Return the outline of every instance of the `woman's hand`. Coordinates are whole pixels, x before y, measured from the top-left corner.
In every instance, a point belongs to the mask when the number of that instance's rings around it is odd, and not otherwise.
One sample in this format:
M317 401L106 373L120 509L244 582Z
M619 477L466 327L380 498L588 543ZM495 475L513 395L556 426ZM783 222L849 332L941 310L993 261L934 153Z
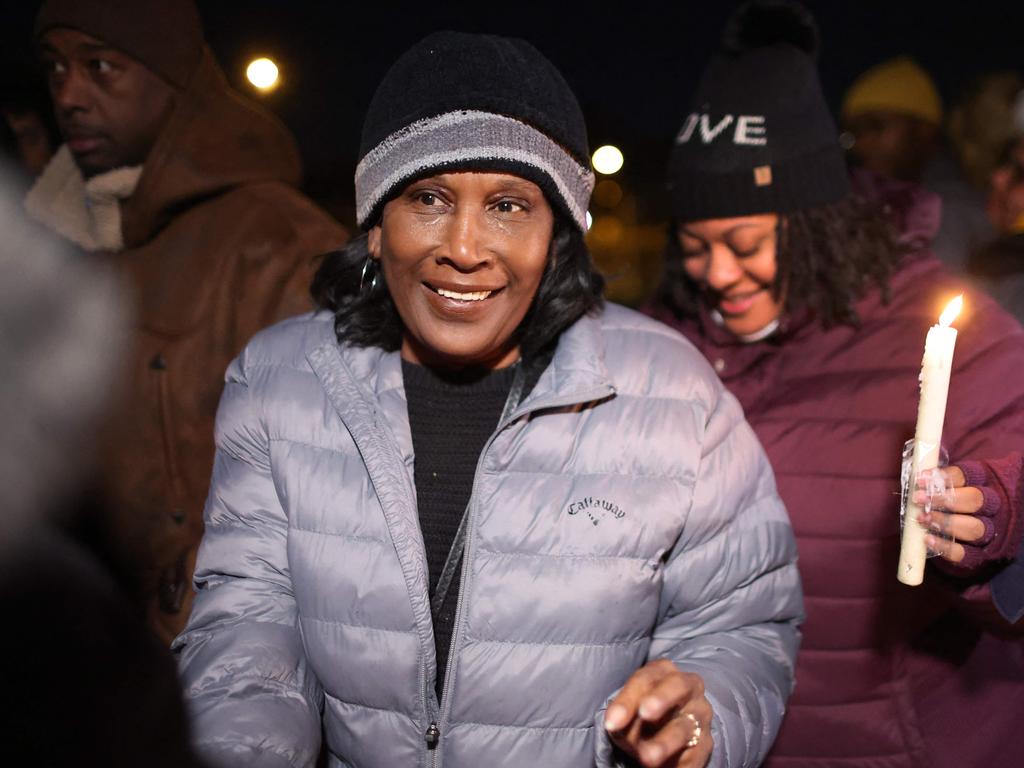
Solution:
M614 744L647 768L703 768L709 761L713 745L711 733L712 708L704 695L704 685L701 676L679 670L671 661L660 659L648 663L632 675L606 710L605 726Z
M951 563L966 566L973 566L985 560L981 549L991 542L996 532L996 522L994 518L1000 506L998 495L986 488L968 485L963 471L958 465L938 470L946 475L952 490L944 495L931 496L931 512L921 512L917 520L930 531L926 541L928 549ZM918 489L915 494L915 501L922 504L927 501L925 491ZM919 485L928 483L930 473L923 473Z

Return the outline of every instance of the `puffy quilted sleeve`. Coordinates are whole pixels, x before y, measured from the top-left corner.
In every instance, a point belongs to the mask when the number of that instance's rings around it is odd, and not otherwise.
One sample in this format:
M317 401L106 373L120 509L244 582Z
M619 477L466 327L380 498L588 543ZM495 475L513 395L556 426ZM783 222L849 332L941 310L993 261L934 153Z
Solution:
M794 664L799 642L798 622L802 619L802 596L796 564L796 544L785 509L777 494L770 465L733 396L719 389L716 401L705 419L705 437L692 503L683 533L665 566L660 620L655 628L649 657L671 659L680 669L701 675L714 713L712 766L758 766L764 759L778 731L793 684Z
M204 513L205 529L195 572L196 595L187 628L174 643L192 723L193 738L200 753L213 765L267 768L314 766L320 748L322 692L304 657L287 558L287 520L279 502L270 470L268 438L244 369L244 354L229 367L216 422L216 456L210 492Z

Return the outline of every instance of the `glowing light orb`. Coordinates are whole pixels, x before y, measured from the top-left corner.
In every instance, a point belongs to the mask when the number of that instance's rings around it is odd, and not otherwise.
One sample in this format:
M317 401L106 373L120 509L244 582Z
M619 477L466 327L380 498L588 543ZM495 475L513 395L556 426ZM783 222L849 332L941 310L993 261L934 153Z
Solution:
M606 175L611 175L619 171L623 167L624 159L622 152L617 147L610 145L600 146L593 154L592 159L592 164L595 170L600 173Z
M246 70L246 76L250 83L259 90L266 91L271 90L277 86L279 82L279 69L276 63L272 60L263 56L250 62Z

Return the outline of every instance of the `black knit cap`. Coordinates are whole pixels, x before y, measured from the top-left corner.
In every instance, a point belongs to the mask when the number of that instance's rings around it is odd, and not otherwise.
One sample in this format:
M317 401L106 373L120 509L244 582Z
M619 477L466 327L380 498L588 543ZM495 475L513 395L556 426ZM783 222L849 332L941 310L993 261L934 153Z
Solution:
M669 166L669 184L675 221L692 221L772 212L785 213L838 201L849 193L849 182L837 130L822 93L815 60L819 36L812 16L801 4L782 0L754 0L739 7L725 28L721 47L702 75L690 112L676 138Z
M107 43L134 58L171 84L184 90L200 61L204 43L201 21L194 0L46 0L39 9L35 24L35 39L39 39L50 29L61 27L74 28Z
M389 70L375 92L364 123L355 180L358 224L366 230L377 222L384 204L414 179L441 170L490 170L514 173L540 185L551 203L564 211L582 230L594 178L589 168L589 152L584 120L577 100L559 70L530 43L519 39L445 31L429 35L404 53Z

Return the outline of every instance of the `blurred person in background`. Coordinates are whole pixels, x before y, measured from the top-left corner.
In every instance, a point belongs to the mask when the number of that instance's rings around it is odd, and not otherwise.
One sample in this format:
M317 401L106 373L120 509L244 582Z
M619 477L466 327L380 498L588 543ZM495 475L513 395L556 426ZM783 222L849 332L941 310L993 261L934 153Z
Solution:
M941 144L942 102L937 88L930 75L909 57L901 56L875 66L859 76L846 92L841 107L842 127L851 134L853 141L849 151L856 164L878 174L906 181L920 181Z
M1024 89L1016 94L1010 120L1011 136L1004 149L1000 164L992 173L988 203L988 214L998 235L995 239L973 254L969 266L969 273L1009 311L1024 323Z
M138 598L158 634L169 643L187 619L192 568L202 529L202 509L213 461L213 420L227 365L256 330L309 307L308 288L317 255L338 247L346 238L340 226L296 190L302 169L291 135L277 120L230 89L203 38L200 18L192 0L46 0L37 15L34 38L45 67L57 122L65 141L25 199L27 210L35 219L116 270L129 286L136 324L124 391L102 434L103 490L109 495L108 550L135 576Z
M19 61L0 61L0 148L8 161L9 174L15 177L7 181L9 185L20 179L25 187L41 174L60 143L60 137L52 115L45 83L37 74Z
M17 184L11 186L11 169L0 163L0 390L0 602L7 618L0 639L0 672L6 705L0 731L4 760L7 765L191 768L199 764L189 749L185 713L172 659L143 621L106 565L66 533L82 506L83 483L94 468L93 431L116 389L127 334L124 298L110 275L68 253L67 245L26 221Z
M326 259L313 285L322 312L283 322L257 336L232 365L217 421L218 447L188 629L175 642L200 750L219 766L310 768L323 745L330 767L388 768L442 764L448 768L667 766L757 766L770 746L789 694L800 604L792 537L765 458L733 399L691 345L665 327L625 308L607 304L583 236L593 182L584 120L575 96L554 66L525 40L441 31L420 41L398 59L378 86L365 120L355 181L358 223L366 233Z
M926 248L938 222L936 196L919 187L857 170L852 188L815 68L817 33L808 12L797 4L761 2L740 9L728 28L722 50L706 68L673 153L670 169L674 221L667 246L667 275L654 314L682 331L710 360L727 388L738 398L772 462L797 537L807 610L794 690L778 739L765 765L775 768L889 768L1024 765L1024 744L1017 733L1024 702L1024 581L1016 559L1024 530L1024 378L1024 329L983 294L965 289ZM943 440L956 464L946 475L957 490L923 518L935 552L923 585L912 589L898 582L901 453L914 432L923 342L946 302L963 291L967 309L960 320Z
M1018 97L1024 85L1019 73L1012 71L996 71L980 76L967 87L950 110L947 131L953 152L966 179L973 188L987 193L993 172L1004 163L1008 146L1019 134Z
M939 92L931 76L910 57L902 56L877 65L858 77L846 92L841 107L842 126L850 141L849 154L853 163L876 174L898 180L923 184L942 199L940 226L932 245L934 253L952 269L962 272L970 253L991 237L991 228L984 213L984 192L964 176L954 152L947 144L943 135L943 106ZM971 141L967 135L974 126L960 104L957 119L959 135L964 143Z

